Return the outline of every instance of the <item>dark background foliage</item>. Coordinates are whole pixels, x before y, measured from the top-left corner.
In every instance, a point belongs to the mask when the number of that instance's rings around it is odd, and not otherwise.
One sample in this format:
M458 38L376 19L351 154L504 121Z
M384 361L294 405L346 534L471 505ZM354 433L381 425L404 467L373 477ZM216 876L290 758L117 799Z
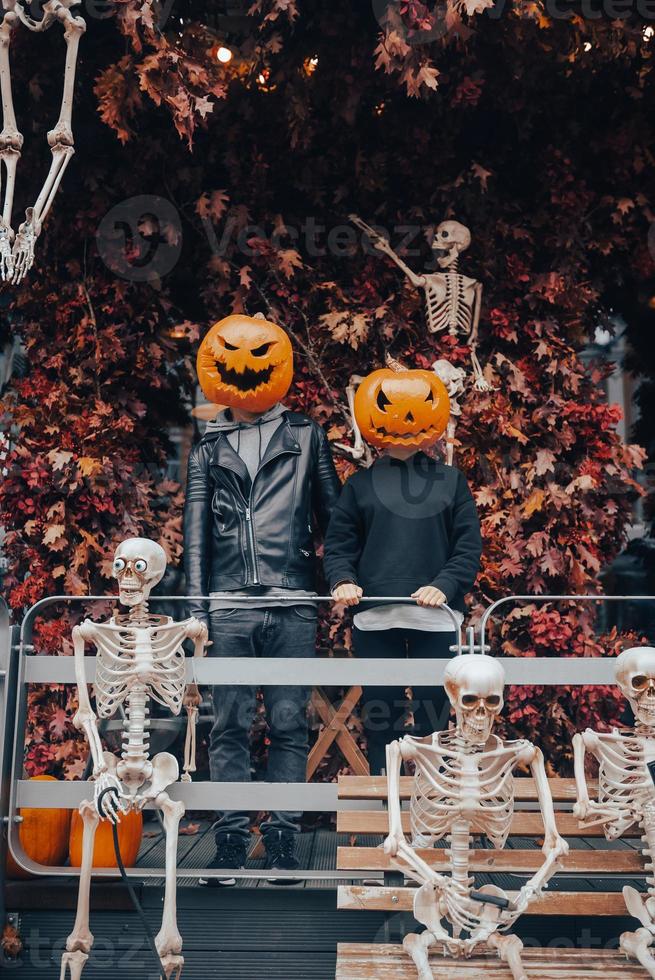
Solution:
M111 547L135 531L162 538L174 565L180 562L181 493L165 475L170 427L184 424L194 397L193 353L208 324L234 310L263 311L290 329L298 358L293 403L325 424L334 443L349 441L344 389L350 374L373 370L389 352L407 363L428 366L441 355L465 366L468 351L448 337L427 335L420 297L385 258L366 249L347 221L352 211L387 228L398 245L406 225L415 229L407 262L417 270L430 266L429 230L447 216L469 225L474 239L461 267L484 284L480 356L496 390L487 396L468 391L459 432L458 460L474 487L485 531L485 557L472 611L507 593L597 591L599 571L619 552L638 486L633 480L643 455L616 437L617 412L603 402L604 366L585 368L578 354L598 325L612 326L614 313L624 314L633 334L636 370L652 371L646 329L652 322L653 261L649 248L653 198L652 45L645 21L551 17L543 3L483 13L484 4L448 5L449 31L430 44L417 43L435 16L432 4L394 3L390 22L380 15L380 4L321 3L317 0L257 0L248 16L221 20L216 4L175 4L159 29L148 2L123 0L107 7L108 18L86 17L74 118L77 150L40 241L35 268L19 290L6 286L0 297L3 337L18 334L27 348L29 372L6 391L2 407L15 439L0 497L10 568L5 587L15 613L53 591L105 591ZM35 197L48 164L44 133L57 116L63 45L53 32L36 40L23 31L14 51L16 103L27 144L19 170L18 205ZM556 767L568 768L570 733L584 723L614 721L622 708L610 689L511 691L507 715L509 729L539 738ZM494 632L494 650L523 655L612 654L621 643L616 635L599 639L591 613L556 605L523 608ZM66 692L34 696L31 771L46 767L73 775L80 769ZM65 609L36 631L39 652L64 651L72 619ZM111 222L111 209L144 193L162 201L125 204L133 226L129 234ZM337 618L324 625L324 646L348 647L348 626ZM226 69L216 61L217 32L227 26L235 57ZM169 248L180 253L172 268L158 264ZM638 439L651 448L647 420ZM653 388L642 388L646 416ZM344 476L352 463L338 456ZM124 276L114 271L122 255Z

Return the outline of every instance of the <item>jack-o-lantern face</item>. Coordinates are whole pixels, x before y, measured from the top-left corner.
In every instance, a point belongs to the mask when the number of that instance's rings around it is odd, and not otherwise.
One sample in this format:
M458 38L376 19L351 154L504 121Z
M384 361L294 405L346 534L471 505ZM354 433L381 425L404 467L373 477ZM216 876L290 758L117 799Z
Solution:
M369 444L378 447L396 446L418 448L426 448L436 443L446 429L450 412L449 398L443 382L432 372L424 370L406 370L397 372L390 369L381 369L370 374L360 383L355 396L355 417L363 436Z
M251 412L262 412L270 408L285 396L290 386L293 375L293 354L289 337L282 328L266 319L234 314L214 324L201 343L197 358L197 373L202 390L209 401Z

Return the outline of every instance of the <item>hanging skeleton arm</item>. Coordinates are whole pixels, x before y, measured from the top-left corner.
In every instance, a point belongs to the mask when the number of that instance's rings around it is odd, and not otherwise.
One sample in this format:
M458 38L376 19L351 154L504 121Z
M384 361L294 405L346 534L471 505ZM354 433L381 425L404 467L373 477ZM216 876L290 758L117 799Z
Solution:
M359 462L366 467L370 466L372 462L372 455L369 447L364 441L355 416L355 393L363 378L359 375L351 375L346 392L349 418L354 441L352 446L342 443L334 443L335 447L347 454L353 461Z
M191 773L196 772L197 734L197 725L201 696L198 686L195 681L187 685L183 701L184 707L187 713L187 727L185 741L183 771L182 781L191 782ZM208 641L208 631L205 625L196 620L191 620L192 624L187 632L188 638L194 640L194 659L204 657Z
M546 859L535 874L522 886L513 904L515 913L523 912L544 887L556 871L560 858L568 853L569 847L567 843L560 835L557 829L552 797L548 784L543 754L538 747L528 743L529 746L517 761L528 764L535 783L538 801L544 825L544 843L541 849Z
M0 30L0 82L3 112L3 128L0 134L0 161L4 162L6 178L0 226L0 278L18 284L33 265L35 244L74 151L74 141L72 129L72 108L76 68L80 38L86 29L85 19L73 15L70 8L79 4L82 0L48 0L43 4L41 20L36 21L27 13L19 0L2 0L4 17ZM35 33L45 32L56 20L63 24L66 47L66 56L62 99L59 117L55 126L46 136L53 156L49 173L33 207L27 208L25 219L15 236L11 223L17 164L24 139L18 130L13 105L10 68L10 45L12 32L19 22Z
M610 839L620 836L622 826L626 828L634 823L634 818L631 814L629 808L614 803L600 802L589 797L585 768L586 753L590 753L604 769L623 768L626 761L623 751L625 741L617 732L601 733L588 729L584 732L573 735L574 769L577 799L573 809L574 815L587 827L603 823L606 836Z
M73 639L76 681L78 694L78 708L73 718L73 724L76 729L84 732L88 741L93 763L92 776L94 780L94 801L93 806L98 817L112 819L117 818L120 807L119 801L123 795L120 783L115 775L111 771L103 750L98 729L98 719L91 706L85 668L85 642L95 643L96 637L95 624L87 620L74 627L72 633ZM100 803L102 793L109 788L114 788L118 795L106 794Z
M0 136L0 192L3 196L2 218L0 224L0 277L3 281L9 278L13 271L12 244L15 236L11 225L17 163L20 157L23 143L23 137L18 130L14 110L11 86L9 50L12 32L18 20L17 14L11 10L6 10L0 29L0 89L2 98L3 118L3 127ZM4 193L2 186L3 175L5 180ZM4 163L4 176L1 170Z
M349 220L365 234L375 248L379 251L387 255L398 267L416 288L424 288L426 284L425 276L415 273L391 247L388 240L379 232L365 222L355 214L349 214Z

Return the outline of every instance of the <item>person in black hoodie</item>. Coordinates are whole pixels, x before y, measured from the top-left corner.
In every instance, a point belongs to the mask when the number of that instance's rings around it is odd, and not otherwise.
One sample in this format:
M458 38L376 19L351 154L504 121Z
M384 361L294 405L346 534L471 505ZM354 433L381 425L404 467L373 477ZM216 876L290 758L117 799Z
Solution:
M479 521L473 497L463 474L412 445L378 439L385 451L369 469L361 470L349 478L334 509L326 535L324 565L334 598L361 609L354 617L353 643L356 656L371 658L446 658L455 639L451 617L438 607L446 603L463 619L465 594L473 587L479 568L482 546ZM378 686L364 689L362 713L372 774L384 771L386 744L403 734L407 705L404 688ZM424 736L447 725L447 697L436 685L428 688L415 687L410 707L414 718L414 734ZM360 602L362 596L410 597L415 603L368 604Z

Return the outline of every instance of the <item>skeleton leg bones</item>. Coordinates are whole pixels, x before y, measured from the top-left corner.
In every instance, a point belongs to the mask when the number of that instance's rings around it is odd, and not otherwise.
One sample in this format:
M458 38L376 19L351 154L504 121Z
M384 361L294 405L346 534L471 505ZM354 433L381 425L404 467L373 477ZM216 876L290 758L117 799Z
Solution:
M650 948L655 940L655 937L647 928L643 927L633 932L626 932L620 935L619 945L627 957L632 956L642 965L650 977L655 977L655 959L652 954Z
M180 955L183 941L178 929L176 914L176 898L177 878L176 873L179 824L185 810L183 803L172 801L166 792L162 792L155 801L155 805L162 810L166 840L166 873L164 906L161 929L154 941L167 977L179 980L185 959Z
M652 898L646 898L632 887L627 886L623 888L623 894L628 912L642 923L642 927L634 932L625 932L620 937L619 944L621 949L629 956L636 958L647 971L651 977L655 977L655 959L651 951L651 947L655 941L655 925L649 909L649 902L652 906Z
M91 801L84 801L80 804L79 811L83 821L83 834L82 857L76 918L73 931L67 939L66 950L62 956L60 980L65 980L69 969L71 980L80 980L85 965L94 939L89 927L89 900L95 836L99 821L97 810Z
M492 933L488 940L489 946L496 949L501 960L506 962L514 980L529 980L524 970L521 959L521 953L523 949L523 944L519 937L515 935L501 935L498 933Z

